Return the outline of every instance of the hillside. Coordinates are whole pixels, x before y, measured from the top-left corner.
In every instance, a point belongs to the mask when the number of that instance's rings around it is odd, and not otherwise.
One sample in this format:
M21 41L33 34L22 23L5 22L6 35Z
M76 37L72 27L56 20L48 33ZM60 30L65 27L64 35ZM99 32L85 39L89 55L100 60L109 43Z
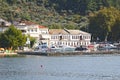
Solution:
M0 18L2 18L6 20L11 21L11 22L15 20L19 21L22 20L26 20L33 21L42 25L49 26L51 28L62 28L64 27L73 29L74 28L80 29L80 27L84 27L88 25L88 20L87 15L88 17L90 13L93 13L97 11L103 7L108 7L113 6L119 9L120 3L120 1L118 0L98 0L100 1L96 0L0 0Z

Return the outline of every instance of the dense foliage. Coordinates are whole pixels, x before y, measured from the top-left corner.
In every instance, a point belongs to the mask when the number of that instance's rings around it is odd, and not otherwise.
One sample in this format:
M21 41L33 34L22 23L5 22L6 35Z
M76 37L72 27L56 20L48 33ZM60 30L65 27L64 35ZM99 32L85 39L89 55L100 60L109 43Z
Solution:
M119 28L120 24L119 23L120 20L115 18L117 17L119 12L120 6L120 0L0 0L0 18L13 22L15 20L19 21L20 20L27 20L36 22L42 25L47 26L50 28L61 28L76 29L80 29L91 32L94 39L96 39L96 37L99 37L101 41L106 40L104 39L111 40L115 40L115 41L119 40L119 32L120 34ZM114 9L109 7L114 7ZM115 9L115 13L114 11ZM116 30L118 31L115 31Z
M78 27L78 28L80 27L79 22L80 24L80 18L89 14L89 13L98 11L100 8L105 7L113 6L117 8L120 8L120 1L118 0L0 0L0 17L10 21L12 22L14 20L31 20L47 26L56 24L62 26L68 26L66 25L71 24Z
M21 31L16 29L12 24L9 29L4 32L0 34L0 47L6 48L15 49L19 47L19 46L23 46L26 42L26 36L22 34L22 32Z
M119 22L120 20L120 16L119 18L120 14L120 11L112 7L108 8L105 8L101 10L98 11L95 15L90 18L90 22L89 29L90 33L92 33L94 38L96 38L94 39L100 38L100 40L105 41L103 40L108 41L106 40L112 41L116 41L120 39L120 28L119 30L120 26Z

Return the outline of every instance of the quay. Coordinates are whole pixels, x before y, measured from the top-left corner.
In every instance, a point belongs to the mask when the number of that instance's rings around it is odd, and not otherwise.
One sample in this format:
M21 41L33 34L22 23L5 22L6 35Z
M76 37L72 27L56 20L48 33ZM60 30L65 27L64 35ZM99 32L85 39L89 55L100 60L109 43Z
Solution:
M69 55L67 56L74 55L92 55L97 54L95 55L100 54L120 54L120 51L118 50L114 51L98 51L84 52L79 52L81 51L77 52L79 51L69 52L38 52L30 51L22 52L18 52L18 54L25 55L33 55L46 56L65 56Z
M20 55L16 53L15 53L0 53L0 58L5 57L16 57Z

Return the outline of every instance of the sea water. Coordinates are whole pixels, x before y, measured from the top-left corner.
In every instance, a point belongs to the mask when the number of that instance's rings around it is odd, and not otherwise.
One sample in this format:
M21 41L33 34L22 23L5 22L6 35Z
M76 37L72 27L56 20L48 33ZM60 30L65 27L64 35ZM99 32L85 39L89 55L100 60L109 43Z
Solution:
M76 56L62 56L56 57L38 56L31 56L12 58L0 58L0 80L120 80L120 55L80 55Z

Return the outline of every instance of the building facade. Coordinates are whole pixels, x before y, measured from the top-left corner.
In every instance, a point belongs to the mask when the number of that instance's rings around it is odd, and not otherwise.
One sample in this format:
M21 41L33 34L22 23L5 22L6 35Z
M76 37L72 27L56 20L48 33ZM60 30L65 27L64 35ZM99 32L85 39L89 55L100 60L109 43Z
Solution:
M88 46L90 44L91 38L91 34L89 34L89 33L78 30L74 30L60 29L51 29L49 30L50 38L49 43L52 45L62 45L75 46L75 47L80 46Z
M11 24L11 23L5 20L0 18L0 32L3 32L8 29L8 28Z
M21 22L15 25L15 27L22 31L23 34L28 35L37 39L39 38L39 25L32 22L26 21L22 21L24 22Z
M49 29L47 27L43 26L39 26L39 42L42 43L46 43L48 47L49 43L50 36L49 33Z
M80 30L76 30L60 29L48 29L47 27L38 25L38 24L32 22L26 21L20 21L22 22L18 22L14 24L15 27L22 31L23 34L28 35L35 38L36 39L36 43L37 45L42 43L46 43L48 47L49 46L50 47L52 45L61 45L76 46L74 47L81 46L81 45L88 46L90 44L91 38L91 34L88 33ZM0 27L0 31L2 31L8 29L8 28L11 24L10 23L8 27ZM2 22L5 21L1 19L0 21ZM5 20L6 24L4 25L8 25L8 24Z
M23 22L18 23L14 26L17 28L22 31L23 34L33 37L36 39L36 44L34 45L42 44L40 43L44 43L48 44L49 36L48 28L44 26L41 26L35 23L27 21L23 21Z

